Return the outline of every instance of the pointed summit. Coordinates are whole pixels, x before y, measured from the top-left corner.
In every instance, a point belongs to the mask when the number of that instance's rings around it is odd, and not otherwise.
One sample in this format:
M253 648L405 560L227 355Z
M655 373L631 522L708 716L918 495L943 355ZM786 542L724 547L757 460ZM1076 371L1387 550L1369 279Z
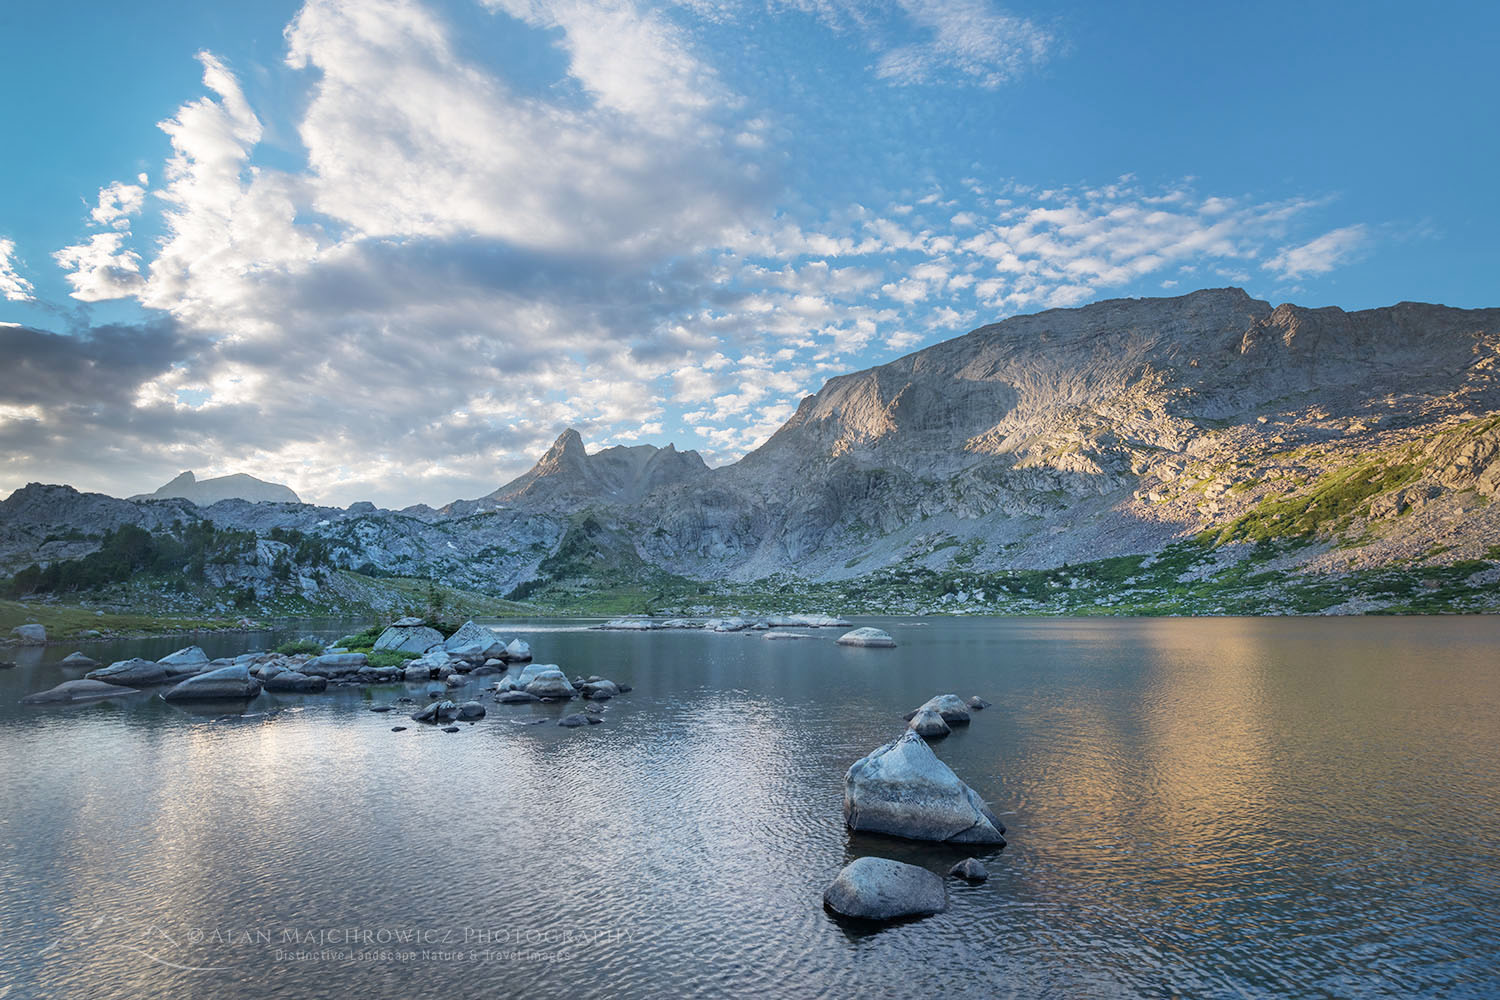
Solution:
M578 431L572 428L564 430L531 470L478 501L453 503L443 510L450 513L466 511L475 503L505 504L540 501L570 509L598 502L634 502L656 488L680 482L709 471L697 451L678 452L672 444L663 449L652 445L614 446L589 454Z
M237 474L198 481L193 471L184 471L166 484L144 497L161 498L186 498L201 506L206 506L227 499L239 499L251 502L272 502L301 503L296 493L285 485L263 481L245 474Z

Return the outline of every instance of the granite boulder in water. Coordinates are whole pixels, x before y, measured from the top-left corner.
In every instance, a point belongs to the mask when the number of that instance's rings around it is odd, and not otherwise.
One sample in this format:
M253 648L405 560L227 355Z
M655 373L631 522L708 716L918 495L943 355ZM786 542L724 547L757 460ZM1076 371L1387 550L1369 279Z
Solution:
M188 678L167 691L161 696L168 701L248 700L256 697L261 691L260 681L251 676L246 665L229 665Z
M165 683L174 676L173 671L158 662L139 658L113 662L108 666L89 671L84 677L126 687L143 687Z
M846 773L844 811L847 825L853 830L887 834L916 840L1004 845L1004 827L975 791L958 778L933 752L917 733L910 731L854 763Z
M836 640L839 645L884 648L891 648L897 645L891 636L883 630L870 627L861 627L846 633Z
M126 695L133 692L127 687L85 678L67 681L47 690L30 695L22 699L21 703L26 705L47 704L76 703Z
M881 858L863 857L847 865L824 893L825 906L844 916L877 921L926 916L945 911L948 905L947 891L942 879L925 868Z

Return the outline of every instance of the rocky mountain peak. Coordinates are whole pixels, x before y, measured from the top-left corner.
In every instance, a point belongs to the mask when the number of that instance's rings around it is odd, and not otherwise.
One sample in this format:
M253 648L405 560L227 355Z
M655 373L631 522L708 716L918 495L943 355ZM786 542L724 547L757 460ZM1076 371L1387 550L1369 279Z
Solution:
M300 503L300 499L294 491L282 484L267 482L246 474L234 474L222 477L199 480L192 471L185 471L150 494L138 495L130 499L184 498L204 507L227 499L239 499L254 503L261 502Z

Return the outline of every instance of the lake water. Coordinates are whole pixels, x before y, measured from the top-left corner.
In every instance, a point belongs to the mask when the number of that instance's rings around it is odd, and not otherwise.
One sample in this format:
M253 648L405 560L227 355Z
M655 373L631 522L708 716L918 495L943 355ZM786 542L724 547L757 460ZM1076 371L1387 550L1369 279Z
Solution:
M726 996L1218 997L1497 996L1500 974L1500 618L1352 620L870 620L898 638L898 650L838 648L831 629L810 640L770 642L755 634L599 633L561 622L501 626L530 640L539 660L632 683L636 690L608 703L604 725L573 729L518 723L563 714L562 706L492 705L487 718L452 735L367 708L392 701L404 687L260 698L237 720L187 713L148 693L79 708L21 708L18 698L75 675L55 665L71 648L2 651L22 664L0 678L0 997ZM1008 824L1009 847L979 854L992 878L975 888L950 881L947 913L870 933L829 916L820 895L844 863L870 853L946 870L959 851L848 833L841 821L842 775L852 761L903 731L902 713L943 691L994 702L934 749ZM98 658L167 653L184 639L90 649ZM279 636L205 638L210 655L236 652Z

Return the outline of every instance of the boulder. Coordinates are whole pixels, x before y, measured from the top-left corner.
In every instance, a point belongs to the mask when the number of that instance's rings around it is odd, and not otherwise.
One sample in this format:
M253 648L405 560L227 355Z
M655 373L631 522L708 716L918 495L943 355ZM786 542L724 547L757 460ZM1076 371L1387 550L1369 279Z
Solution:
M418 619L405 618L395 623L384 630L373 645L375 651L387 650L401 652L425 653L435 646L440 646L444 641L442 634L436 630L425 625Z
M588 725L590 721L590 717L582 713L575 713L562 717L558 723L559 726L572 728Z
M528 692L519 690L508 690L498 694L495 699L497 703L508 704L531 702L535 702L540 700L538 697Z
M576 691L560 669L554 667L549 670L542 670L523 686L525 691L543 699L570 699L576 696Z
M607 700L621 693L619 687L609 680L595 680L591 679L579 688L579 692L587 699L594 700Z
M131 688L86 678L63 682L48 690L32 694L22 699L21 704L29 705L83 702L121 696L132 693Z
M896 643L888 633L880 629L869 627L861 627L846 633L836 640L838 644L852 646L887 648L895 647Z
M523 688L544 671L561 670L556 664L537 664L533 663L523 668L519 674L514 676L514 687Z
M310 676L337 677L358 672L369 665L368 657L362 653L337 653L317 656L300 667L301 672Z
M950 868L948 874L975 883L981 883L987 881L988 873L984 865L974 858L968 858L957 863Z
M175 673L195 672L204 668L209 664L209 658L202 648L195 645L184 648L160 658L157 662L172 669Z
M921 712L936 712L947 724L967 724L971 721L967 703L954 694L945 694L931 698L916 710L905 717L909 722Z
M940 714L932 709L925 708L918 711L908 723L908 728L921 737L930 739L944 737L951 733L951 729Z
M443 648L453 655L474 658L481 663L487 658L500 655L504 651L505 643L493 630L468 621L443 643Z
M972 696L965 701L968 707L974 710L982 710L991 706L991 703L977 696Z
M528 662L532 660L532 652L528 642L518 638L514 640L504 648L503 657L507 662Z
M843 916L872 921L885 921L926 916L946 911L948 903L946 887L940 877L924 868L883 858L863 857L847 865L824 893L824 905Z
M16 635L22 644L44 644L47 640L45 627L39 624L23 624L12 629L12 633Z
M243 665L231 665L190 677L165 692L162 697L169 701L248 700L257 696L261 689L260 682L251 676L247 667Z
M854 763L845 775L844 813L847 825L854 830L880 833L912 839L958 843L1004 844L1004 827L976 792L959 779L932 751L917 733L910 731Z
M484 705L477 701L469 701L459 705L458 718L466 720L475 720L485 717L487 711Z
M434 669L430 666L419 661L407 663L403 671L403 677L408 682L421 682L431 679Z
M167 667L157 662L138 658L128 660L116 661L108 666L89 671L84 677L126 687L144 687L165 683L174 676L173 672Z
M91 669L98 666L98 661L90 657L79 651L75 651L60 661L62 666L67 667Z
M326 690L328 683L327 677L320 675L310 675L294 670L283 670L263 679L265 690L272 692L314 693Z
M458 716L459 707L452 701L445 700L438 702L434 702L409 717L414 721L429 723L446 722Z

